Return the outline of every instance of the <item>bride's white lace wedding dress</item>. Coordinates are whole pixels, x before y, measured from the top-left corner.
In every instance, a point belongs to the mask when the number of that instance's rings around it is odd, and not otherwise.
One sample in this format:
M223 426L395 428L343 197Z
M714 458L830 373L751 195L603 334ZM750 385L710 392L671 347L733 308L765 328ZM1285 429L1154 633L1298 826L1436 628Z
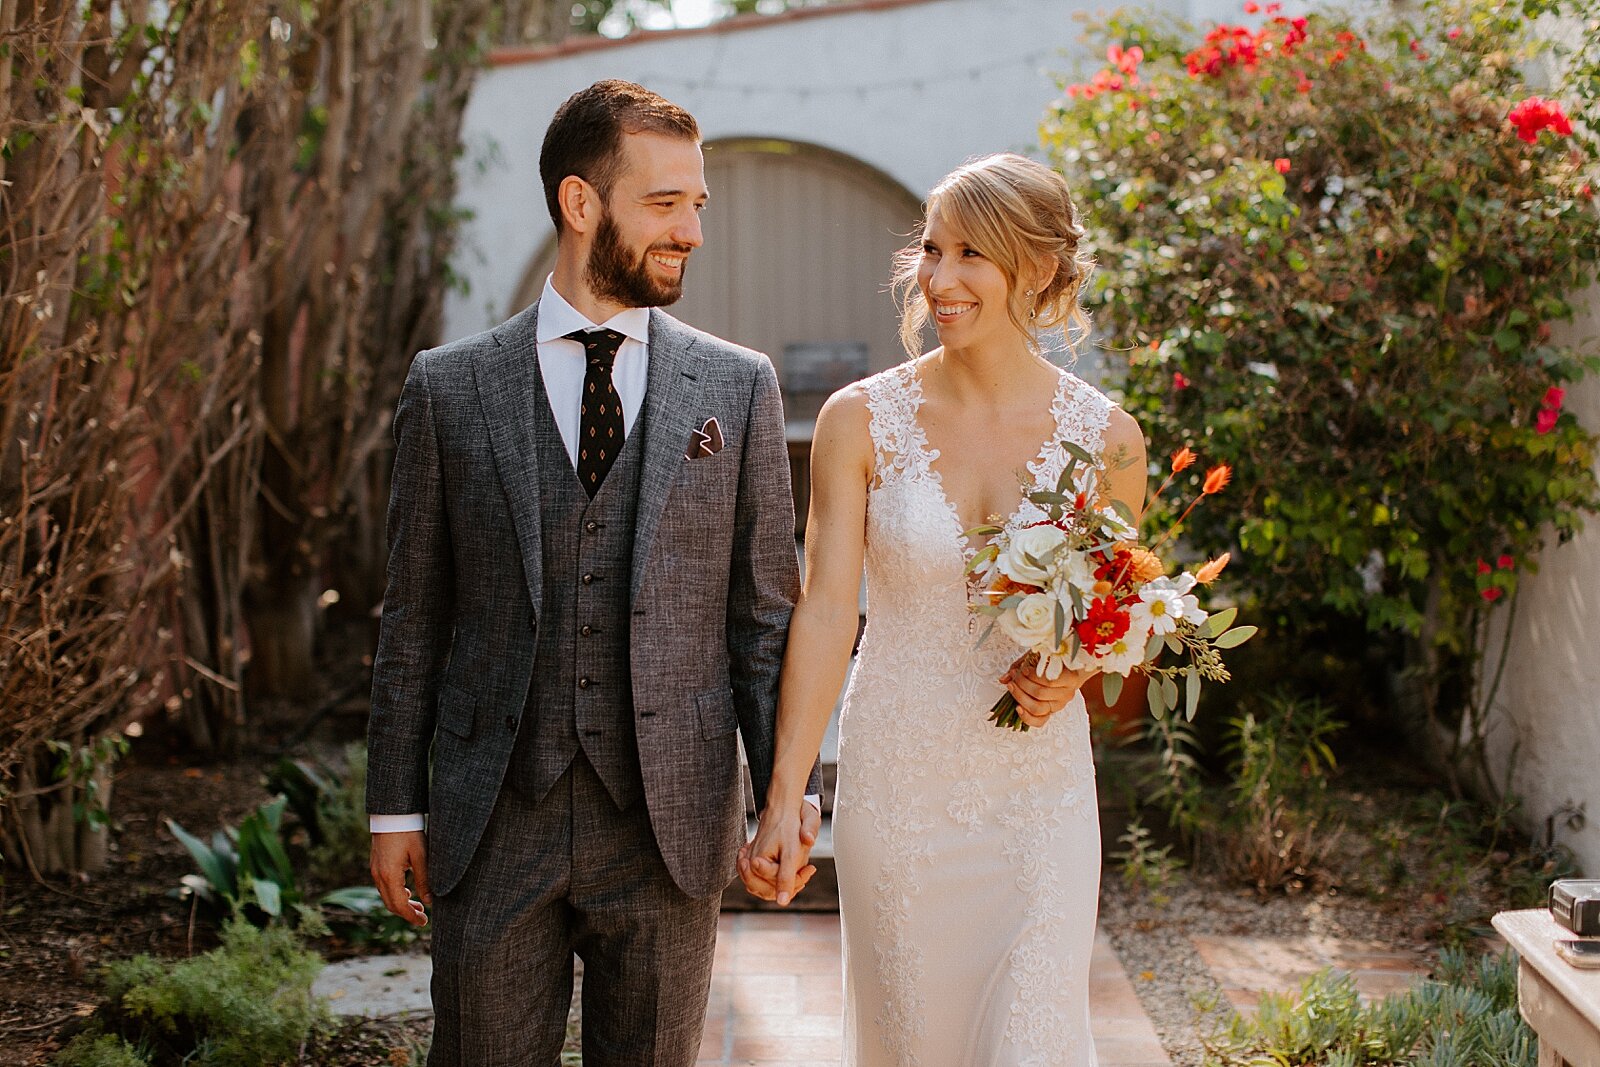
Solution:
M868 622L842 713L834 828L845 949L845 1064L850 1067L1072 1067L1094 1064L1086 987L1097 911L1100 839L1088 724L1081 695L1040 730L999 730L985 718L1002 689L996 680L1018 652L998 634L977 649L978 619L969 613L965 564L979 546L966 544L916 416L923 399L917 363L907 363L865 380L876 469L867 507ZM1029 470L1053 485L1068 460L1063 440L1099 456L1112 402L1071 374L1062 374L1053 405L1055 431Z

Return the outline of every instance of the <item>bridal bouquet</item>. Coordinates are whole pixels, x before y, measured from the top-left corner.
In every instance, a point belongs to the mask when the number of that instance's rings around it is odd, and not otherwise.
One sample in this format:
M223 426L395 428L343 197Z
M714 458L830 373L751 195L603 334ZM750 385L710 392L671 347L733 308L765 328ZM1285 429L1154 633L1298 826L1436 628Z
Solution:
M1152 713L1159 719L1179 706L1181 678L1186 719L1193 719L1203 680L1226 681L1229 677L1219 651L1240 645L1256 632L1256 626L1232 626L1238 612L1233 607L1209 616L1200 606L1193 589L1214 580L1229 561L1227 553L1192 571L1172 572L1155 552L1203 498L1221 491L1231 477L1228 466L1212 467L1195 499L1153 547L1140 546L1129 507L1107 496L1105 467L1080 448L1066 445L1071 457L1056 486L1025 486L1026 496L1045 516L965 531L968 538L992 538L967 567L978 585L971 610L991 618L978 643L983 643L996 628L1022 648L1041 675L1054 680L1064 669L1102 671L1104 699L1109 706L1119 698L1125 678L1136 671L1150 676L1147 695ZM991 709L989 717L997 726L1026 731L1009 690ZM1172 458L1171 473L1156 492L1158 498L1197 457L1185 447ZM1084 466L1094 473L1095 492L1073 491ZM1177 665L1156 666L1163 648L1188 661Z

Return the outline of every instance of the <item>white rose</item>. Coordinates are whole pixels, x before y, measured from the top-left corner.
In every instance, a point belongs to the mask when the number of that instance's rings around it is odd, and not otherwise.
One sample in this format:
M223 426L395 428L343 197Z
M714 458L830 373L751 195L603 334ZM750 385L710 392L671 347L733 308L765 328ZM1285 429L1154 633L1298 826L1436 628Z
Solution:
M997 624L1005 634L1021 647L1028 649L1053 645L1056 604L1053 598L1045 593L1028 594L1015 606L998 617Z
M1013 535L1007 550L999 559L1000 570L1013 580L1024 584L1041 585L1048 579L1050 558L1053 551L1066 540L1065 534L1055 526L1046 524L1026 528Z

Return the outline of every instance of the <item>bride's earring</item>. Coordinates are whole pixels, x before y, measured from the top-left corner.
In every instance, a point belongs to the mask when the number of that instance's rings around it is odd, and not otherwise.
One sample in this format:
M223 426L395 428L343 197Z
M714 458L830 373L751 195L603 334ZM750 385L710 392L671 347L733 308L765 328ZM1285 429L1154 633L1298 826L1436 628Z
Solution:
M1037 307L1030 307L1029 316L1029 320L1032 321L1036 318L1037 312ZM1035 294L1033 288L1025 291L1025 296L1031 300Z

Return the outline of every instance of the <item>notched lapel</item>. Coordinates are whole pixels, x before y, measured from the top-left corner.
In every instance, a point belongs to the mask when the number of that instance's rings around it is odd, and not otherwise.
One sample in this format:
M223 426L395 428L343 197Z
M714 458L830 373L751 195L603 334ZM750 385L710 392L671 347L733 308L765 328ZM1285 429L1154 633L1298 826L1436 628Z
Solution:
M500 347L473 362L475 385L493 449L496 467L509 503L523 561L529 597L536 620L542 600L542 554L539 506L540 489L532 422L537 366L536 324L537 303L494 332Z
M693 354L695 338L676 322L658 311L652 311L650 321L650 360L644 406L644 455L636 517L629 600L637 598L655 532L675 481L682 471L686 449L694 428L694 408L690 401L697 391L701 359Z

